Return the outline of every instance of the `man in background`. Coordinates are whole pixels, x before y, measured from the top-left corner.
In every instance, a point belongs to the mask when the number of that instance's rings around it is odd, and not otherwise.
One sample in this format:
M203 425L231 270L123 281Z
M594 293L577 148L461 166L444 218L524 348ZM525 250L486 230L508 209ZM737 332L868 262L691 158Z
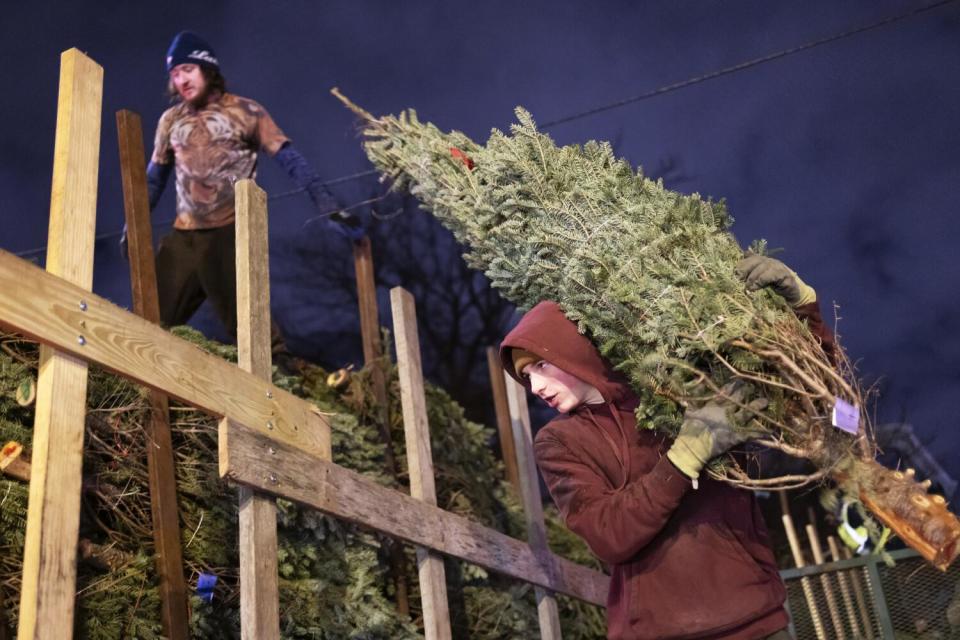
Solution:
M161 240L156 259L161 324L168 327L186 323L206 299L230 335L236 338L237 324L236 294L234 182L255 177L259 152L273 158L299 187L305 190L318 210L334 223L337 230L356 240L364 234L358 219L341 210L315 173L261 104L229 92L214 49L197 34L184 30L174 38L165 56L169 79L168 92L175 104L163 113L157 126L154 148L146 171L151 212L159 201L172 172L176 179L176 215L172 232ZM274 362L288 371L298 369L275 322L271 325ZM120 242L126 256L126 232Z

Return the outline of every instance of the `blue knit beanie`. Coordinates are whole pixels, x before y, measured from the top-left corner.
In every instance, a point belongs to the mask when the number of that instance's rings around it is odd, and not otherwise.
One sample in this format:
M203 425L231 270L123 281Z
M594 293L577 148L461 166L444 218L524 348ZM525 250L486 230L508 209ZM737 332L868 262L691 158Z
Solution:
M178 65L188 63L205 65L219 70L219 63L215 53L210 45L195 33L188 31L182 31L176 35L171 43L166 56L166 67L168 72Z

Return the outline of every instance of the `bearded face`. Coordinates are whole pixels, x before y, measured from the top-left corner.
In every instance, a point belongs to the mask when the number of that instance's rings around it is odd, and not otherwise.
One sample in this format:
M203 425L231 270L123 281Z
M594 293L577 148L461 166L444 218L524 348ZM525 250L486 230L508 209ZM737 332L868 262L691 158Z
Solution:
M186 63L175 66L169 73L170 85L183 101L197 107L203 106L206 102L209 94L209 88L207 79L200 65L191 63Z

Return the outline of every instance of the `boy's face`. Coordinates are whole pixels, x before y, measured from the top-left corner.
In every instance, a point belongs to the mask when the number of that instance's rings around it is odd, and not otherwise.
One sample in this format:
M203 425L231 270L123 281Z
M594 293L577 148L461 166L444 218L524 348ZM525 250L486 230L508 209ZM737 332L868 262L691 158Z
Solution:
M540 360L525 366L521 372L529 381L532 392L553 408L562 413L569 413L584 403L595 404L603 401L599 390L573 375L559 368L545 360Z

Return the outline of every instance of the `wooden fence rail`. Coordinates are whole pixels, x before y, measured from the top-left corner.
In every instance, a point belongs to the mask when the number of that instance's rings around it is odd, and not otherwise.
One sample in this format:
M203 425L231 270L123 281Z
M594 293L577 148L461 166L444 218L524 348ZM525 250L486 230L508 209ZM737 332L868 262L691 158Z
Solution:
M330 434L327 419L314 405L198 347L80 287L43 271L31 263L0 250L0 325L88 362L95 362L105 368L216 416L227 417L297 447L330 459Z

